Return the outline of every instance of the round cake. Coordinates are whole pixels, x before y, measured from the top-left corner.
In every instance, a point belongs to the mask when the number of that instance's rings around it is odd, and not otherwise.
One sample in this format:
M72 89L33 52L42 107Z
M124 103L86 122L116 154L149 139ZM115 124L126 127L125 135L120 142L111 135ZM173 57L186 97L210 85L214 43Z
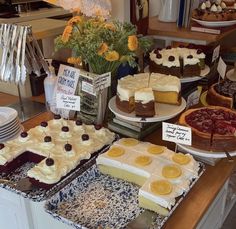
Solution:
M231 108L236 108L236 107L232 106L234 105L234 98L236 95L236 81L225 80L218 83L212 84L207 93L206 100L209 105L213 105L226 107Z
M225 150L230 151L236 151L236 112L224 107L214 106L206 107L186 110L180 117L179 120L179 124L190 127L192 130L192 145L193 147L209 151L224 152Z

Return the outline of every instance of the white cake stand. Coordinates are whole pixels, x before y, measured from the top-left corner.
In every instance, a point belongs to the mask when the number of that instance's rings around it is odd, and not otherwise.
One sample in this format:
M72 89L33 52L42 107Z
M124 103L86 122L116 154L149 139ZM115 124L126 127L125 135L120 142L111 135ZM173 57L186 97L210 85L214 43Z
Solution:
M172 118L176 116L184 110L186 106L186 102L184 98L182 98L181 106L164 104L159 103L155 103L155 107L156 115L152 117L148 117L144 118L140 117L137 117L134 112L130 113L127 113L123 112L117 108L116 103L116 97L114 96L115 97L111 98L108 105L110 110L118 117L124 119L128 121L139 122L155 122L167 120Z

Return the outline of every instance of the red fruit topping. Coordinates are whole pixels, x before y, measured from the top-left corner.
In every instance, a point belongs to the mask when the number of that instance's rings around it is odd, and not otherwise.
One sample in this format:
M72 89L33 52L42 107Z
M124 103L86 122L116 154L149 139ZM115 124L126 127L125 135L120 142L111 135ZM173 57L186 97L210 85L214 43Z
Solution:
M168 60L172 62L176 59L175 58L174 56L169 56Z
M203 51L201 49L197 49L197 54L201 54Z
M159 59L163 58L162 57L162 56L159 52L157 55L156 53L156 58Z
M23 138L25 138L29 135L28 134L27 132L23 132L19 135Z
M172 47L171 46L167 46L166 49L171 49Z
M83 134L81 137L83 141L85 141L89 140L89 135L87 134Z
M51 142L52 140L51 136L45 136L44 138L44 142Z
M47 166L51 166L54 165L54 160L51 158L47 158L46 160L46 164Z
M69 132L69 127L68 126L64 126L60 129L64 132Z
M72 145L68 143L66 145L65 143L64 149L67 151L71 151L72 149Z
M102 125L96 124L95 123L94 127L96 130L100 130L102 127Z
M4 148L6 146L2 143L0 143L0 150Z
M192 55L188 55L187 57L188 59L192 59L194 57Z
M76 125L78 126L82 125L82 121L80 120L76 120Z
M59 114L55 114L54 117L54 119L61 119L61 116Z
M43 127L47 127L48 125L48 123L44 121L43 122L42 121L40 125Z

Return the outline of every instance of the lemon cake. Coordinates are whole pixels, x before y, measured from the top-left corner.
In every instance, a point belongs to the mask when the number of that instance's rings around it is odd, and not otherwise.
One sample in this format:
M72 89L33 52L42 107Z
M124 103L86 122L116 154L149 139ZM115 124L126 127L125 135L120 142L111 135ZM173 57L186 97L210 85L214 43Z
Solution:
M192 180L198 177L199 165L190 154L176 153L163 146L156 145L146 142L142 142L132 138L123 138L114 143L106 153L99 155L96 162L100 171L105 174L131 182L140 186L139 195L139 206L154 211L162 215L168 215L170 209L174 206L177 197L188 191Z

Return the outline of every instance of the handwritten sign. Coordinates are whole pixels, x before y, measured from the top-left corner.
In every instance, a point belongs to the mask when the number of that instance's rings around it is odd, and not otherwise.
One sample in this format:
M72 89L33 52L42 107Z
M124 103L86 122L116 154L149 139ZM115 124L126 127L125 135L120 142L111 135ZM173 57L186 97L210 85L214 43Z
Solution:
M94 93L94 88L93 84L91 84L85 81L82 81L81 88L81 90L91 95L97 96L96 95L95 91Z
M213 62L217 59L218 59L220 52L220 45L219 45L214 49L212 57L212 62Z
M219 74L223 80L225 78L227 65L225 63L221 57L220 57L217 68L217 70L219 73Z
M94 90L97 91L95 92L100 91L110 86L111 84L111 73L109 72L107 73L105 73L101 75L96 76L94 80Z
M196 90L189 95L187 99L186 108L187 110L190 106L191 107L199 103L200 95L201 95L202 87L198 87L197 90Z
M74 95L77 87L80 71L79 69L64 65L60 65L60 66L57 78L57 84L54 91L53 102L50 108L52 112L56 114L60 114L63 118L69 118L70 109L62 109L58 107L57 106L57 94L72 95Z
M80 111L80 96L69 95L63 94L57 94L57 108L67 109L76 111Z
M187 145L192 145L192 132L191 128L183 126L173 124L162 122L162 138L163 140L173 142L182 144Z

